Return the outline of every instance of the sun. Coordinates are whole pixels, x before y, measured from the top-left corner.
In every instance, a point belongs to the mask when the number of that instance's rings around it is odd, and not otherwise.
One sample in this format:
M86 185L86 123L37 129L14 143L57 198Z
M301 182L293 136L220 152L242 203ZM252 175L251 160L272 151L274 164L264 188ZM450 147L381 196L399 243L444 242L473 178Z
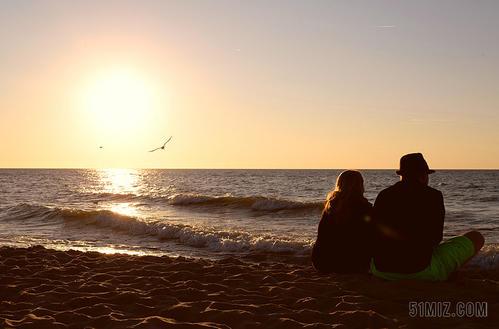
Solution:
M157 94L154 87L146 76L135 70L122 68L104 71L93 76L84 87L81 100L81 104L96 128L101 131L114 132L115 134L118 130L125 131L130 131L143 126L156 106Z

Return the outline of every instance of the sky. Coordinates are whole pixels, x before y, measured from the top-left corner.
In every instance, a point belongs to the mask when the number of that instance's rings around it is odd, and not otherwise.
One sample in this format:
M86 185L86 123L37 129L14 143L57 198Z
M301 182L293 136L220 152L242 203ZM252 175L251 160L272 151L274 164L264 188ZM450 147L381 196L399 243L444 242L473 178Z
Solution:
M0 0L0 168L308 168L397 168L400 155L422 151L432 168L481 169L499 169L499 2L495 1L208 1L32 1ZM173 136L164 151L148 152L164 143L169 136Z

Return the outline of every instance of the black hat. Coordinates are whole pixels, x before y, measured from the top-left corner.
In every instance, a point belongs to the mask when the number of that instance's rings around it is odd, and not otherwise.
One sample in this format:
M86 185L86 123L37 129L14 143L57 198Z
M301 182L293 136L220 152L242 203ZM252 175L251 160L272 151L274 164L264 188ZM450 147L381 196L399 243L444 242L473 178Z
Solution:
M395 172L400 175L423 173L431 174L435 172L434 170L430 170L427 163L423 157L422 153L410 153L412 154L407 154L401 157L400 162L400 169Z

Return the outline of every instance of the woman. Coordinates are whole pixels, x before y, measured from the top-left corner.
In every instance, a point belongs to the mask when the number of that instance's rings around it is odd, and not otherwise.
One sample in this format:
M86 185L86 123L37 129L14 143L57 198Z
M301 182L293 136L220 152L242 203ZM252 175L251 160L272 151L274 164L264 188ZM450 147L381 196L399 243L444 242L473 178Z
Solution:
M364 191L363 180L361 173L353 170L348 170L341 173L337 179L335 189L328 194L318 229L318 235L312 251L312 261L314 266L318 271L326 273L334 272L341 273L367 273L370 264L371 254L371 238L370 215L372 206L363 195Z

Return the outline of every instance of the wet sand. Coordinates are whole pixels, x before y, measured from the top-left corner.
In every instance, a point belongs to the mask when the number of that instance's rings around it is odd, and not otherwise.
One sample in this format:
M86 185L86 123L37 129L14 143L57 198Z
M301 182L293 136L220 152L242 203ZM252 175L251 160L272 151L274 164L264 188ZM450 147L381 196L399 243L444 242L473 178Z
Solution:
M308 264L294 264L269 262L251 263L232 258L216 261L202 259L98 254L94 252L57 251L36 247L26 249L0 247L0 327L5 328L165 328L169 327L190 328L367 328L409 328L416 327L435 328L499 328L499 270L465 269L454 281L442 283L408 282L387 282L365 275L320 275ZM458 302L487 302L487 317L413 318L409 316L408 305L409 301L446 301L451 303L451 311Z

